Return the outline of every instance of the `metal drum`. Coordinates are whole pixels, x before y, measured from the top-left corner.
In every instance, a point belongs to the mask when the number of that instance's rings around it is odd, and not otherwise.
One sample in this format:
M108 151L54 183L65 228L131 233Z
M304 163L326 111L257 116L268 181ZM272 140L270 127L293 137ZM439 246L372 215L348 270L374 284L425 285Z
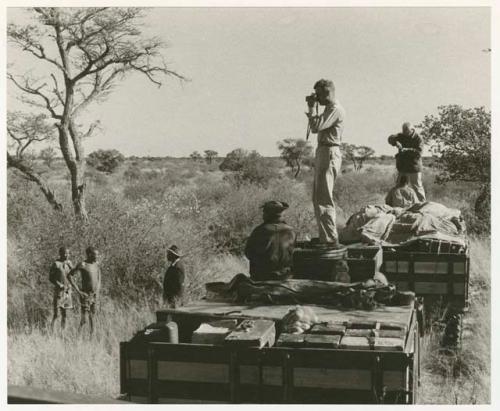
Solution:
M343 272L349 272L346 261L347 255L347 250L345 247L339 248L335 248L329 245L306 241L296 242L296 246L293 253L293 264L292 268L293 274L293 278L300 279L307 279L329 281L334 281L338 273Z

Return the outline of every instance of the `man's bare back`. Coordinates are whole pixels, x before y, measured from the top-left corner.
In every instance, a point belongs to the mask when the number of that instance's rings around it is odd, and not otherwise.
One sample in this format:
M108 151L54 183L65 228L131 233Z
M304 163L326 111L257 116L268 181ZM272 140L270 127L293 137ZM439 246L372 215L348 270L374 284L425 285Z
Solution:
M90 263L86 261L79 263L75 270L76 271L80 272L81 280L81 286L80 290L85 293L97 293L100 288L100 268L97 262Z

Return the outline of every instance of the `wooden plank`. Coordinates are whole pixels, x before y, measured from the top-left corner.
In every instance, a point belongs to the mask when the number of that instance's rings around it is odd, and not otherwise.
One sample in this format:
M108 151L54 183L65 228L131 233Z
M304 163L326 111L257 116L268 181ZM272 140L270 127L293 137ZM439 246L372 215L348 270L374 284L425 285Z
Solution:
M112 398L80 394L68 392L49 390L45 388L30 387L26 386L9 385L7 390L8 404L128 404L128 402L116 400Z
M223 344L226 336L237 327L237 320L233 320L221 320L208 323L202 323L193 333L191 341L194 344Z
M349 328L347 330L346 328L345 336L348 337L370 337L375 335L374 332L376 330L365 328L367 329Z
M129 360L129 374L128 378L135 379L146 379L148 374L147 369L147 361L145 360Z
M340 335L332 335L310 334L305 334L305 343L307 347L314 348L328 348L333 349L338 348L341 337Z
M406 390L408 386L408 382L407 373L404 371L383 371L383 383L387 391L393 391Z
M371 370L353 369L314 368L295 367L293 371L293 383L294 387L305 387L329 389L349 389L366 390L371 388Z
M225 338L225 343L231 345L264 347L265 345L272 346L274 345L276 333L274 322L269 320L251 319L253 320L245 320L233 331Z
M333 335L344 335L346 330L346 326L341 323L322 323L316 324L308 331L312 334Z
M370 338L368 337L350 337L344 336L340 341L340 345L338 346L342 349L363 350L370 350Z
M229 383L229 364L211 363L187 362L170 361L158 361L158 380L210 383Z
M432 261L414 261L414 274L448 274L448 262Z
M304 345L305 341L305 336L306 335L302 334L281 333L277 341L276 345L279 346L296 347L300 347Z
M453 273L456 274L466 274L466 263L464 262L454 262L453 265Z
M283 381L282 372L282 366L262 366L262 381L263 385L276 386L281 386ZM257 385L259 382L259 367L255 365L239 365L240 379L240 384Z
M403 351L404 347L404 339L400 338L375 337L373 346L375 350L384 351Z
M448 295L448 284L445 282L415 282L415 293L418 295L423 294L427 294Z

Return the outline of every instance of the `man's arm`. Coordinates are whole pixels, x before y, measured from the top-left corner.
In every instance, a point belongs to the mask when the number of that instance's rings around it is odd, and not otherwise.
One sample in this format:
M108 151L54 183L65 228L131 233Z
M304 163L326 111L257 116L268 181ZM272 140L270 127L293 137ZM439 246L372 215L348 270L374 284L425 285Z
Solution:
M79 289L74 280L74 274L79 271L80 271L80 264L79 264L69 272L67 276L68 280L71 285L80 296L84 295L83 294L81 290Z
M310 109L306 114L309 120L309 123L312 133L318 133L318 132L329 128L339 121L342 121L344 117L344 113L343 110L336 106L334 106L332 111L326 115L314 115Z
M53 263L50 268L49 273L49 281L55 286L60 288L64 288L64 284L57 280L57 268L56 263Z

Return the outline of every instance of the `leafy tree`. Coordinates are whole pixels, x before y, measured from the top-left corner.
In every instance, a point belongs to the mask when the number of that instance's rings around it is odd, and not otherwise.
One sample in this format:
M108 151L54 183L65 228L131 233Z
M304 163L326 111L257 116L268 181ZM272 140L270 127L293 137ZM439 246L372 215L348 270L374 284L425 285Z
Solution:
M52 164L52 163L56 156L56 150L52 147L46 147L46 148L40 151L40 155L39 156L50 169Z
M43 114L30 114L19 112L9 112L7 116L8 149L7 152L7 167L17 170L24 178L37 184L51 206L56 210L60 211L63 207L61 202L57 199L54 191L49 185L42 175L35 169L35 165L29 148L39 142L49 142L55 138L55 131L54 126L47 121L47 117Z
M359 146L352 144L346 143L342 143L341 148L347 160L352 161L353 165L355 171L360 171L363 166L365 161L373 156L375 152L372 148L365 146Z
M418 126L421 135L430 148L431 153L436 156L436 162L441 170L436 179L437 183L444 183L450 181L461 181L478 183L480 187L480 192L475 204L476 214L480 215L485 213L489 214L490 194L491 114L484 107L465 109L458 105L438 106L438 114L425 116L424 120Z
M214 158L216 158L218 154L218 152L213 150L204 150L205 158L208 164L211 164Z
M270 180L276 177L277 174L275 169L268 159L263 158L258 152L254 150L250 152L241 148L239 148L229 152L219 167L221 171L234 172L225 178L228 179L235 183L236 186L240 186L245 183L258 184L256 185L267 186Z
M287 166L291 168L292 172L296 172L294 176L296 179L300 173L301 169L301 165L305 159L311 157L312 151L312 147L306 140L300 139L285 139L278 143L278 147L281 153L281 158L285 160Z
M198 151L194 151L194 152L190 154L190 158L195 161L201 160L202 158L201 154Z
M171 75L180 78L184 78L166 67L161 54L163 43L157 38L146 38L142 35L140 21L144 11L139 8L46 8L36 7L31 9L35 23L21 26L12 23L8 25L8 40L51 71L47 79L37 79L31 75L17 76L8 72L8 77L21 93L24 102L33 107L41 108L47 113L57 129L60 149L70 175L72 201L75 215L84 221L88 220L85 202L86 185L84 176L85 160L83 140L92 134L96 127L96 123L85 126L87 131L82 131L82 125L78 123L79 114L91 103L103 99L110 93L117 82L133 71L141 74L160 87L160 76Z
M102 172L111 173L114 171L124 162L125 158L118 150L113 149L111 150L98 150L90 153L87 159L87 164Z

